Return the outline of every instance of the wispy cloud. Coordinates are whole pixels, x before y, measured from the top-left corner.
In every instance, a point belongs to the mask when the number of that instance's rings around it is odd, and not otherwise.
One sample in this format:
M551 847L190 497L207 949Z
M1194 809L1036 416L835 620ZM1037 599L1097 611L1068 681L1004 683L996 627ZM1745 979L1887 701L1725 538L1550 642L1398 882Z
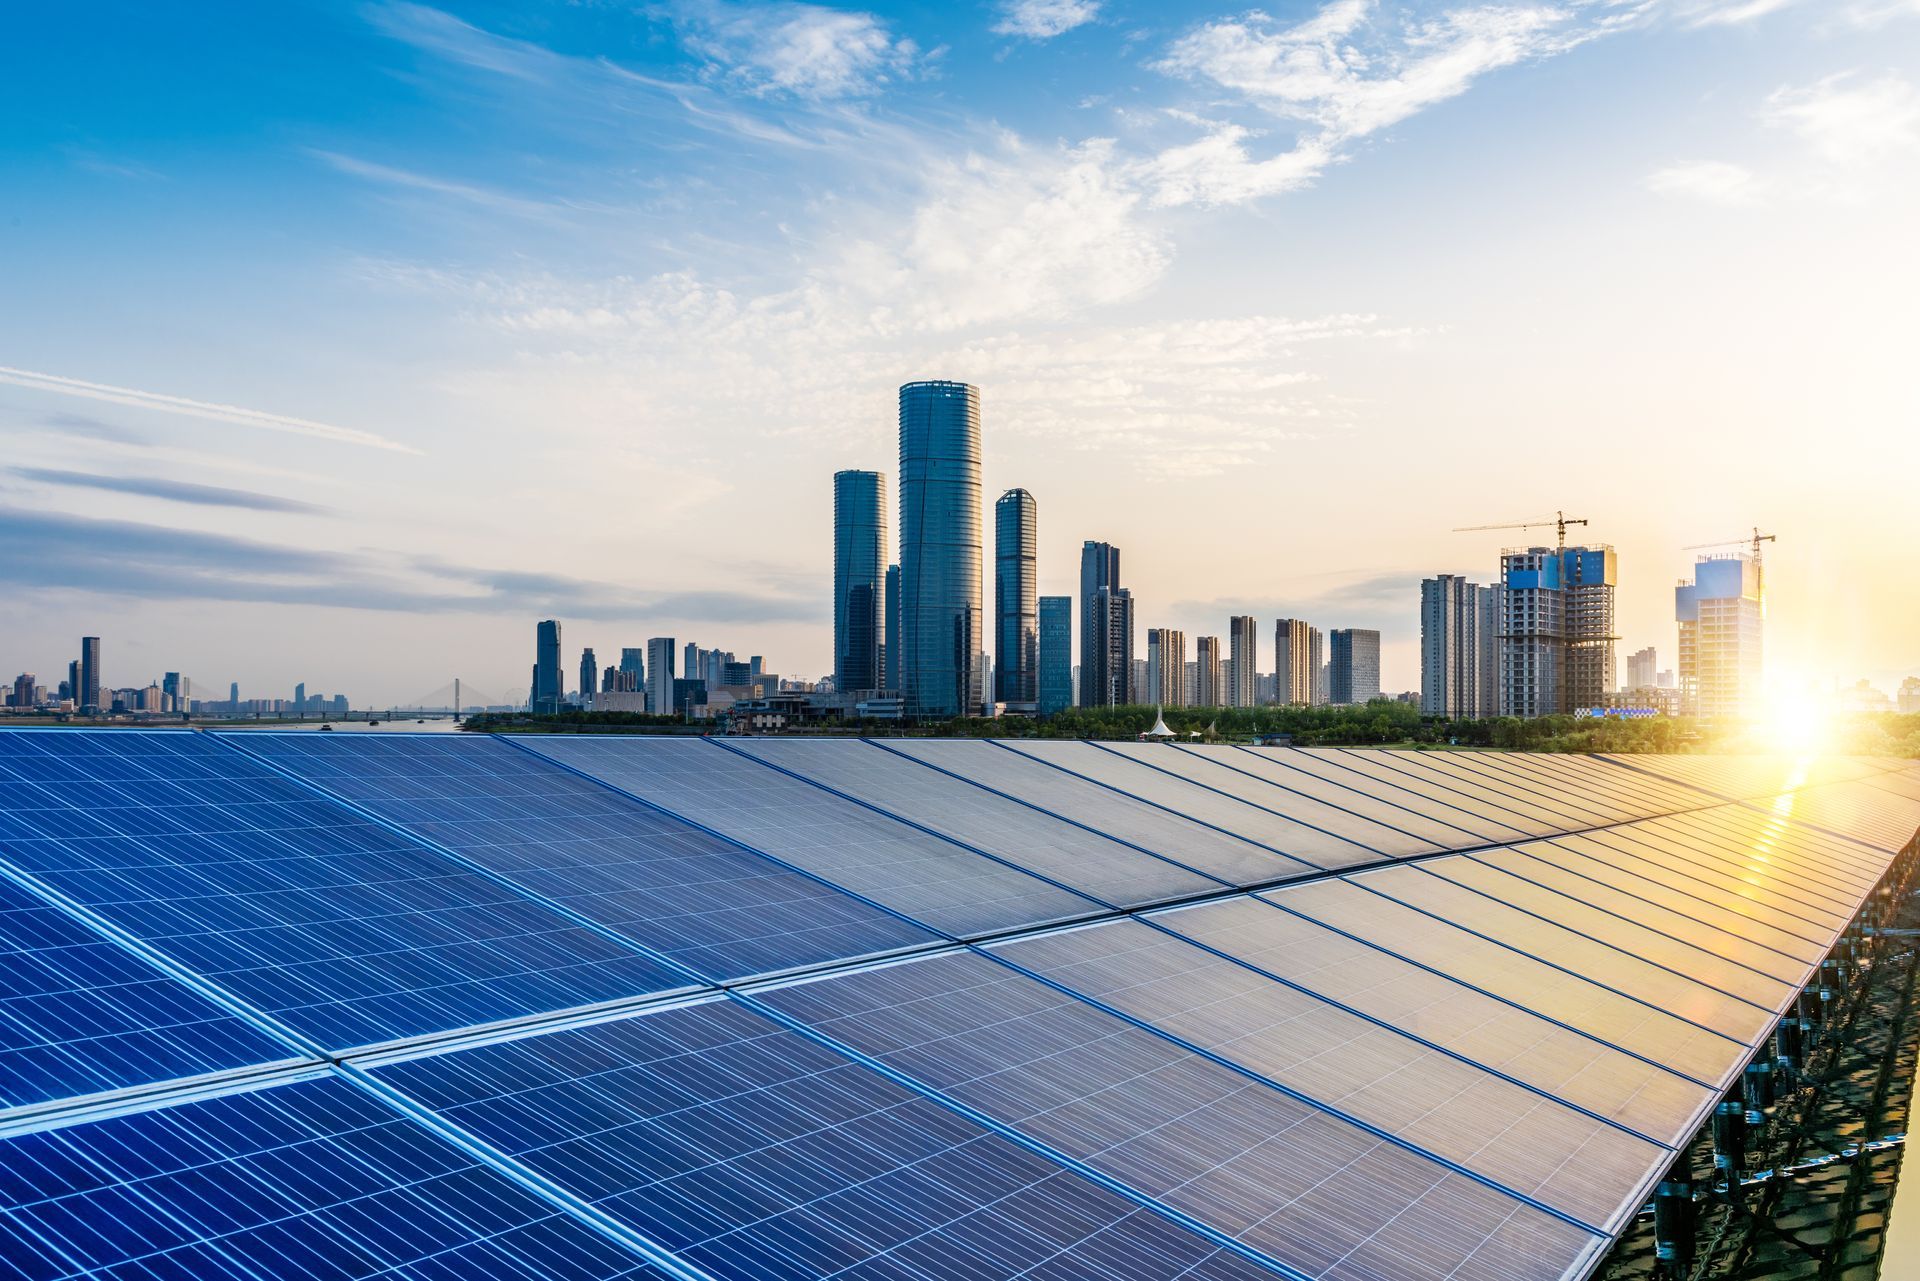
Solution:
M827 100L870 94L894 80L913 73L922 53L913 40L894 36L885 23L873 14L795 2L737 6L724 0L685 0L670 11L690 48L726 78L751 92Z
M1647 189L1660 194L1683 196L1725 206L1745 206L1758 203L1765 187L1752 171L1740 165L1722 161L1700 161L1670 165L1652 172L1643 181Z
M116 476L48 468L16 467L10 469L13 474L38 483L155 498L185 504L293 514L326 514L329 509L307 502L259 492L142 476Z
M517 196L488 187L441 178L325 150L310 149L309 153L337 171L372 183L444 197L484 209L539 221L548 221L567 211L563 205Z
M371 432L222 403L201 401L161 393L81 380L60 375L0 366L0 382L50 393L286 433L335 442L404 453L419 453L414 449Z
M1781 88L1770 95L1762 112L1763 121L1788 130L1804 141L1824 160L1843 169L1865 168L1920 149L1920 92L1902 76L1892 73L1864 82L1854 73L1834 75L1807 86Z
M991 29L998 34L1013 35L1039 40L1051 39L1092 21L1098 16L1101 8L1100 0L1006 0L1000 6L1000 19Z
M1797 4L1800 0L1694 0L1680 5L1681 16L1690 24L1697 27L1743 25Z

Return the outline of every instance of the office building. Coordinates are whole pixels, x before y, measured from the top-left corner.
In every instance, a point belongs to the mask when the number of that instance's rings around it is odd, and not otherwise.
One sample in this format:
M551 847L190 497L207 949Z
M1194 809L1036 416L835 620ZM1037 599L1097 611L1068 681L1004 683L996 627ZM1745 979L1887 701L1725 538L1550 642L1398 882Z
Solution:
M1214 636L1196 637L1196 658L1194 666L1194 683L1189 695L1190 705L1205 707L1219 706L1221 700L1222 669L1219 638Z
M1675 605L1678 628L1678 667L1682 706L1688 714L1712 717L1749 716L1759 711L1763 662L1764 628L1764 596L1759 563L1748 555L1719 555L1697 561L1693 581L1676 587Z
M885 477L877 471L843 470L834 474L833 507L833 612L835 655L835 688L844 693L877 691L885 684L884 659L885 597L884 582L888 563Z
M1617 556L1610 546L1558 548L1534 547L1503 552L1500 640L1501 715L1527 717L1568 714L1580 708L1603 706L1615 671L1614 596L1617 579Z
M1003 493L995 507L996 553L995 598L995 699L1021 711L1036 707L1038 696L1037 505L1028 490L1016 488Z
M936 717L975 713L986 693L979 683L983 645L983 588L980 472L981 428L978 389L959 382L930 381L905 384L899 391L900 490L900 692L909 716Z
M1104 621L1096 625L1097 618L1111 606L1098 604L1096 598L1100 592L1120 589L1120 552L1109 543L1088 540L1083 545L1081 556L1079 606L1082 614L1079 647L1079 703L1084 706L1105 706L1124 676L1109 669L1108 662L1118 657L1111 649L1116 637ZM1126 648L1130 660L1131 648L1129 635Z
M536 660L534 665L530 707L533 714L550 714L559 712L564 695L564 677L561 666L561 624L555 620L543 620L536 627Z
M582 653L579 665L578 702L583 709L591 708L599 683L599 670L595 651L590 647L584 647Z
M1230 620L1228 670L1228 705L1234 707L1251 707L1257 705L1257 657L1256 622L1253 616L1233 616Z
M1380 634L1377 630L1359 629L1332 629L1328 634L1328 698L1333 705L1362 705L1380 696Z
M82 712L93 713L103 710L102 693L101 640L98 636L82 637L75 700L76 707Z
M1176 629L1156 628L1148 631L1145 685L1140 701L1166 707L1183 706L1187 701L1187 672L1186 643L1184 632Z
M306 686L304 682L296 683L294 691L294 711L304 711L306 707Z
M1420 708L1424 715L1454 718L1486 718L1500 715L1499 646L1501 588L1497 585L1477 585L1458 575L1444 574L1421 582L1421 677Z
M622 647L618 670L623 678L618 688L624 691L639 691L645 689L645 651L643 647Z
M1326 702L1322 681L1323 655L1323 638L1320 630L1299 619L1277 619L1275 627L1275 702L1282 705L1314 706Z
M1046 596L1038 598L1038 651L1037 694L1039 715L1050 715L1073 705L1075 701L1072 650L1072 628L1073 600L1068 596Z
M1134 662L1132 641L1133 619L1133 601L1129 589L1104 586L1095 590L1082 620L1083 659L1080 674L1080 701L1083 706L1109 707L1127 705L1131 700L1131 680Z
M899 565L893 564L888 566L885 577L885 637L883 649L885 689L897 693L900 683L900 612L901 598Z
M1650 646L1628 655L1626 689L1632 690L1657 688L1657 653L1654 647Z
M182 713L191 711L191 680L177 672L164 673L162 686L171 710Z
M673 692L674 686L676 640L670 637L650 638L647 644L646 668L648 675L648 711L655 714L670 714L675 711Z

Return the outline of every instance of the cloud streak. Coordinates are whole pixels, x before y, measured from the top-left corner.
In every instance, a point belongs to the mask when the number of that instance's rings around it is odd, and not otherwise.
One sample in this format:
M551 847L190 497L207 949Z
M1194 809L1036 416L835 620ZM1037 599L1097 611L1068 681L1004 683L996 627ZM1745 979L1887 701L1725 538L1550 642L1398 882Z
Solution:
M1014 35L1036 40L1051 39L1092 21L1098 16L1101 6L1098 0L1008 0L1000 6L1001 18L991 29L997 34Z
M0 383L84 399L233 424L386 451L415 454L421 451L371 432L227 404L195 400L162 393L82 380L59 375L0 366Z
M87 489L160 499L184 504L291 514L329 514L329 509L312 503L251 491L139 476L115 476L47 468L17 467L10 470L17 476L44 484Z

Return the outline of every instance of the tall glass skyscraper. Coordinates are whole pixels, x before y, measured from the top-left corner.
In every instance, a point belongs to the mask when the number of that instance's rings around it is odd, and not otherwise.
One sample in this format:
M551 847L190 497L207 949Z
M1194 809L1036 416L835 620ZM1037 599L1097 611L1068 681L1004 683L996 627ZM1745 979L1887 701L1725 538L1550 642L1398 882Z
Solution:
M558 713L564 695L564 679L561 666L562 631L560 622L553 620L543 620L537 626L536 654L530 703L533 713Z
M884 580L887 567L885 477L877 471L843 470L834 474L834 595L835 687L842 692L877 690L884 686Z
M1038 697L1037 505L1029 492L1018 488L1007 491L996 503L996 618L995 663L997 700L1009 704L1034 706Z
M1044 716L1066 709L1074 703L1072 636L1073 599L1068 596L1046 596L1038 600L1038 711Z
M976 713L982 704L983 604L980 411L977 388L960 382L929 381L904 384L899 391L900 473L900 690L908 715L950 716Z
M1120 552L1115 546L1089 539L1083 543L1080 573L1080 596L1081 626L1079 652L1080 680L1079 705L1093 707L1127 703L1125 670L1131 661L1131 637L1112 627L1113 598L1104 604L1099 599L1099 592L1120 590Z
M900 688L900 659L901 649L900 626L900 569L898 564L891 564L887 567L885 581L885 640L884 644L885 688L896 695Z

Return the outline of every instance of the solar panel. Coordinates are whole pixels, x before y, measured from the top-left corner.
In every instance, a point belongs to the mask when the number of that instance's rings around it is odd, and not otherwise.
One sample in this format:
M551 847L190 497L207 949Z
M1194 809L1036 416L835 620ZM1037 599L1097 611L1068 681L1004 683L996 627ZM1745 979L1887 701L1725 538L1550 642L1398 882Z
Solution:
M1692 846L1673 833L1664 834L1625 827L1553 838L1553 845L1586 853L1639 874L1652 876L1649 865L1728 897L1728 901L1741 900L1768 914L1766 918L1793 932L1816 938L1831 935L1833 916L1825 906L1814 910L1770 868L1733 868Z
M1115 752L1093 743L1058 740L1014 741L1001 745L1142 800L1324 868L1352 866L1380 861L1384 854L1379 848L1307 824L1301 814L1259 806L1156 767L1146 758ZM1155 749L1161 757L1173 758L1174 750L1162 744Z
M687 986L687 977L317 795L203 734L52 731L0 734L0 768L14 796L12 819L38 836L8 841L8 853L17 866L327 1048L345 1048Z
M1288 795L1304 795L1329 805L1345 807L1386 825L1404 830L1436 847L1450 849L1487 842L1489 829L1466 815L1428 806L1419 796L1372 785L1359 776L1349 775L1351 785L1333 782L1293 765L1294 753L1277 749L1181 743L1176 749L1183 755L1197 757L1232 773L1256 779Z
M1503 819L1533 825L1540 832L1571 830L1594 825L1605 819L1546 801L1536 793L1510 781L1495 782L1485 776L1445 763L1446 753L1424 753L1356 752L1340 749L1315 749L1338 755L1344 763L1353 759L1364 759L1363 769L1420 790L1433 789L1433 794L1472 807L1487 809Z
M1643 816L1644 811L1614 804L1589 790L1562 779L1547 779L1503 753L1482 753L1387 751L1378 753L1378 759L1401 769L1427 771L1448 786L1460 788L1470 795L1488 797L1507 807L1517 806L1568 828L1584 827Z
M288 1059L290 1049L192 988L27 892L0 878L0 1108L15 1107ZM17 830L7 814L0 811L0 848L10 848Z
M800 738L759 738L730 744L735 749L806 777L1072 887L1109 904L1126 906L1216 890L1223 882L866 743Z
M855 972L769 991L759 998L925 1084L1192 1216L1312 1278L1392 1278L1414 1281L1560 1278L1584 1266L1604 1247L1605 1239L1448 1169L1028 977L974 954L955 954Z
M546 736L527 745L536 751L954 937L971 937L1014 927L1074 918L1100 911L1102 903L857 804L713 744L690 739L630 737Z
M988 742L971 740L897 739L884 742L884 749L935 767L1181 863L1231 885L1255 884L1311 872L1311 865L1181 817Z
M408 1281L448 1281L476 1277L514 1281L611 1281L657 1275L635 1255L336 1076L332 1076L0 1139L0 1257L7 1275L30 1278L192 1278L196 1281L259 1281L266 1277L331 1281L378 1276Z
M1637 1058L1598 1038L1413 963L1306 918L1276 908L1262 898L1249 896L1151 914L1153 923L1357 1011L1671 1146L1685 1139L1717 1094L1660 1065Z
M1791 807L1784 812L1797 824L1806 824L1869 845L1887 854L1895 853L1911 839L1915 824L1920 822L1920 802L1884 795L1859 782L1846 782L1803 789L1794 795Z
M238 737L243 747L564 907L622 933L712 980L728 980L927 944L939 936L874 906L497 739L467 735L343 735L247 733Z
M1470 806L1464 798L1387 773L1359 769L1363 756L1350 762L1336 753L1319 753L1298 749L1267 749L1235 748L1250 757L1295 773L1309 775L1333 786L1386 801L1477 834L1485 844L1541 834L1514 815L1502 812L1496 815L1482 807Z
M1204 1237L726 998L378 1068L376 1075L715 1276L770 1279L826 1277L1012 1278L1032 1275L1132 1278L1248 1278L1270 1274Z
M1663 1158L1661 1146L1359 1016L1148 925L1120 920L993 945L991 952L1054 982L1523 1194L1595 1225L1614 1226L1637 1207L1620 1196Z

